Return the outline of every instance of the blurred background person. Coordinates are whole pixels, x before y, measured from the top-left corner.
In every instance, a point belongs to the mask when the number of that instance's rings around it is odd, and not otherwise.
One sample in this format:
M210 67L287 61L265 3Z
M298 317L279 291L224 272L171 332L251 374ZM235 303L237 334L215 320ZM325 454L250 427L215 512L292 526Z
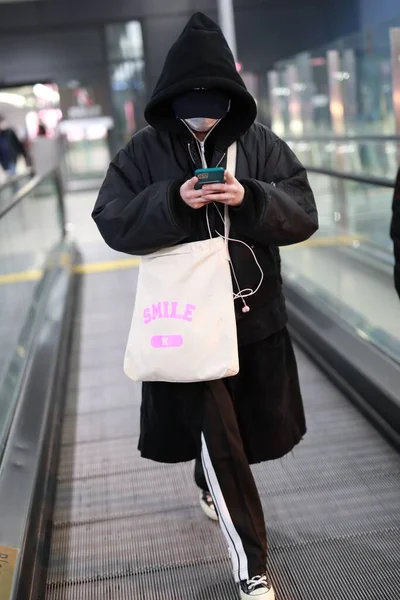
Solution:
M21 142L13 129L9 127L4 115L0 115L0 163L2 168L8 176L16 175L17 162L20 156L23 156L27 163L27 154L23 143Z
M30 152L31 154L32 166L36 175L43 175L57 168L60 164L60 141L56 138L49 138L47 135L47 130L45 125L41 123L38 127L37 137L35 139L32 143Z

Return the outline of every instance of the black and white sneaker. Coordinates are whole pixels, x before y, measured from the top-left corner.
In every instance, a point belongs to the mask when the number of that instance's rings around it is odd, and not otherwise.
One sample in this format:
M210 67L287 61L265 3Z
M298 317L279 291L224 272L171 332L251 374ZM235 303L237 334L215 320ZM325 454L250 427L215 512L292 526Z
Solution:
M212 497L210 492L201 490L200 493L200 505L203 511L209 519L214 521L218 521L218 517Z
M274 590L266 575L259 575L261 576L256 576L246 581L240 581L240 592L242 600L275 600L275 595Z

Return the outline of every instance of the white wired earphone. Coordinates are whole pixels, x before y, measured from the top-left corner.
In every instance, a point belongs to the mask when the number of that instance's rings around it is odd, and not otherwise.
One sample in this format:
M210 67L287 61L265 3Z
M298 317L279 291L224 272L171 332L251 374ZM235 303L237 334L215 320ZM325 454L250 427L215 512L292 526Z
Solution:
M225 241L227 254L238 291L233 296L235 300L240 298L243 303L242 313L246 313L250 312L250 308L247 304L245 298L252 296L258 292L264 280L264 274L262 269L252 248L243 241L232 238L229 237L230 224L229 209L227 205L224 206L224 216L222 216L221 212L216 203L213 203L224 225L224 234L220 234L217 230L216 232L218 236L222 237ZM237 242L247 247L251 253L258 268L261 274L260 282L255 290L248 288L241 290L233 264L229 253L228 242ZM235 175L236 170L237 148L237 143L235 142L228 148L227 157L227 169L231 174ZM208 230L210 238L213 238L211 230L209 218L209 207L207 204L206 211L206 217Z

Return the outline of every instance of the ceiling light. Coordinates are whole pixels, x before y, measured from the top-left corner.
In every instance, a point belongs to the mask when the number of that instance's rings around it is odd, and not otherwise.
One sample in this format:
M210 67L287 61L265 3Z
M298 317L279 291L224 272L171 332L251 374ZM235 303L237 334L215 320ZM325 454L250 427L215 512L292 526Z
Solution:
M60 98L59 93L50 87L42 84L37 84L33 87L33 91L36 97L45 100L49 102L55 103L59 102Z
M21 108L25 106L26 102L26 100L24 96L17 94L6 92L0 92L0 103L8 104Z

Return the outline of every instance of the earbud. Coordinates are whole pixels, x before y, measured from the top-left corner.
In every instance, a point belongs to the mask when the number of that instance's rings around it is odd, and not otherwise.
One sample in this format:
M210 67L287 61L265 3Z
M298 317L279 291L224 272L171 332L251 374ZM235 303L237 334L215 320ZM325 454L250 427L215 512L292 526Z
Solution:
M230 222L228 218L228 226L217 205L214 202L214 206L218 213L224 225L225 230L224 235L215 230L216 235L225 240L228 259L230 263L233 276L239 292L233 294L234 300L240 299L243 304L242 312L245 314L249 313L251 309L246 303L245 298L252 296L258 292L264 280L264 273L258 261L253 248L243 241L235 239L229 237L228 231ZM232 261L229 254L228 241L242 244L249 250L260 272L261 276L260 280L255 290L249 288L241 290ZM212 239L212 235L209 217L209 207L207 204L206 209L206 216L207 226L210 238ZM225 205L226 215L228 217L227 208Z

